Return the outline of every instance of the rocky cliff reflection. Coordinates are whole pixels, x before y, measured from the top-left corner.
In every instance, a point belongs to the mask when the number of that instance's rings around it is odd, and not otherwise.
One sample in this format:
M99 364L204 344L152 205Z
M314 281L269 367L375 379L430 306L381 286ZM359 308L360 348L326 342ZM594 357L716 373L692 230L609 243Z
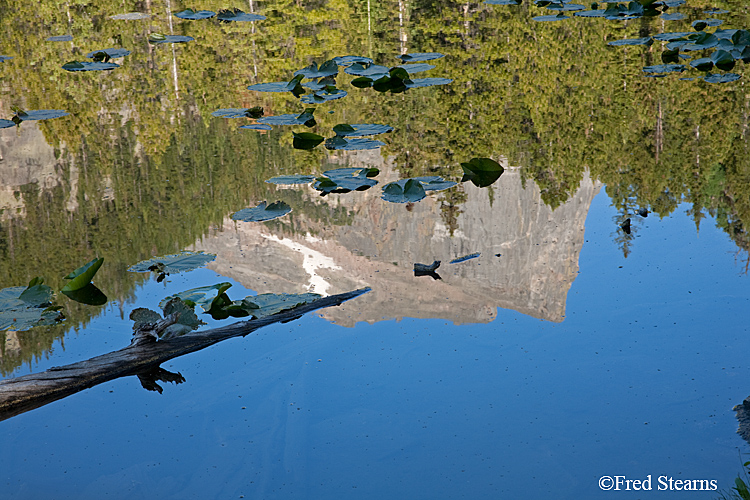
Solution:
M354 215L351 225L322 227L309 221L303 213L295 213L295 230L282 229L277 226L226 221L223 230L215 232L196 245L197 249L217 254L219 258L208 267L259 292L314 292L331 294L369 285L373 290L366 301L324 311L323 316L340 325L352 326L359 321L373 322L401 317L440 318L459 323L487 323L497 318L497 308L512 309L537 318L558 322L564 319L567 293L578 272L578 258L584 241L585 221L589 206L601 185L586 176L573 197L554 211L542 202L539 188L533 182L523 183L520 171L510 167L490 189L479 189L467 183L457 188L465 190L466 201L460 205L456 228L452 235L442 216L440 192L412 205L391 204L380 200L380 188L320 198L309 186L309 198L347 207ZM376 166L381 168L380 185L399 178L394 166L373 152L361 153L339 160L354 166ZM441 260L440 281L414 276L413 263ZM478 258L450 265L452 259L477 252L482 255Z

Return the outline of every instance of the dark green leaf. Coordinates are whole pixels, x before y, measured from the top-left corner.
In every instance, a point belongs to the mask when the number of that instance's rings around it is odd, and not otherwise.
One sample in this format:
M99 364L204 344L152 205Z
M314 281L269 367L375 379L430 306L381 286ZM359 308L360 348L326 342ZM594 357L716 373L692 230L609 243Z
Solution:
M157 266L158 271L168 274L192 271L193 270L203 266L209 262L215 260L216 255L199 252L184 251L177 254L173 254L157 257L142 261L128 268L129 272L146 272L151 271L152 266Z
M504 172L504 168L497 162L489 158L473 158L468 162L460 163L464 173L461 182L471 181L476 186L481 188L486 187L494 183L500 176Z
M64 277L70 280L62 289L62 291L74 291L80 289L89 284L101 266L104 260L103 258L96 258Z
M314 181L316 177L309 175L287 175L283 176L278 176L270 179L265 182L280 185L289 185L308 184Z
M224 294L232 285L226 281L218 284L208 286L193 288L165 298L158 304L163 310L171 299L178 298L184 302L187 306L191 307L200 306L205 313L210 310L215 302L221 302Z
M197 12L191 9L187 9L185 10L174 14L176 17L188 20L199 20L211 18L217 14L215 12L206 10L197 11Z
M300 133L293 133L293 146L295 149L308 150L314 149L317 146L324 141L324 137L317 134L306 132Z
M404 179L399 181L389 183L383 187L382 199L390 202L397 203L417 202L426 197L426 192L419 180L415 179Z
M700 58L690 62L690 65L694 68L700 71L709 71L713 68L714 64L711 58Z
M735 60L733 56L728 52L724 50L717 50L711 54L711 59L715 66L721 70L726 71L730 71L734 68L735 64Z
M60 291L69 298L77 302L88 305L100 306L106 304L107 300L108 300L105 294L97 287L93 283L89 283L81 288L74 290L65 290L64 288Z
M268 206L264 200L258 206L241 210L232 214L232 219L235 220L249 222L260 222L275 219L283 216L291 212L291 207L282 201L278 201Z

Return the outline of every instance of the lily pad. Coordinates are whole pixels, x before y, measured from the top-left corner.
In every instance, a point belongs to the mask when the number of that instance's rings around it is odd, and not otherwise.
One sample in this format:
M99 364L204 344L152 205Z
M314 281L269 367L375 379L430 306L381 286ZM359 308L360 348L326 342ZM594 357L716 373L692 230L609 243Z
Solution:
M345 97L348 93L346 91L338 89L333 89L331 90L325 90L317 91L311 94L307 94L300 99L300 101L306 104L316 104L328 101L335 100Z
M62 291L74 291L80 289L89 284L103 263L104 259L102 258L96 258L75 270L63 278L70 280L62 289Z
M367 150L376 149L385 145L385 143L381 141L367 138L363 138L347 139L337 135L338 136L326 140L325 147L330 150Z
M436 67L430 64L424 63L416 63L412 64L403 64L396 67L406 70L407 74L412 74L427 71Z
M314 149L317 146L324 141L324 137L320 136L320 135L308 132L297 133L293 132L293 146L295 149L308 150Z
M389 68L380 65L370 64L354 63L345 69L345 73L356 76L379 77L388 73Z
M63 42L72 41L73 37L70 35L61 35L59 36L53 36L46 38L46 41L59 42Z
M266 180L267 183L275 184L280 185L295 185L308 184L314 181L316 177L309 175L286 175L284 176L279 176Z
M428 53L409 53L396 56L404 62L418 62L439 59L445 56L441 53L432 52Z
M681 48L685 51L692 51L703 50L715 47L718 44L719 40L717 36L710 33L700 33L698 34L690 35L690 43L684 44Z
M533 17L532 20L539 22L551 22L564 20L570 18L561 13L557 15L545 15Z
M313 115L315 108L307 108L300 115L286 114L282 115L265 117L257 120L257 123L271 125L298 125L315 126L315 120Z
M173 273L188 272L203 266L209 262L214 261L217 255L198 252L182 251L184 252L157 257L142 261L129 267L127 271L134 272L145 272L154 271L168 275Z
M62 320L63 316L58 307L51 306L53 292L51 288L42 284L43 278L34 278L27 287L19 286L0 289L0 331L9 330L22 331L38 326L50 325Z
M497 162L489 158L473 158L468 162L460 163L464 173L461 182L471 181L476 186L480 188L489 186L495 182L500 176L504 172L504 168Z
M109 48L105 49L89 52L86 56L88 58L94 58L95 54L102 52L108 55L112 59L124 57L131 54L131 51L121 48Z
M271 220L281 217L291 212L291 207L282 201L278 201L269 205L264 201L255 207L243 209L231 215L233 220L249 222L259 222Z
M355 63L366 64L373 64L373 59L361 56L350 56L339 56L332 59L339 66L349 66Z
M106 295L97 287L93 283L89 283L80 289L72 290L61 290L61 293L65 295L72 300L86 305L99 306L106 304L108 300Z
M11 120L4 119L0 119L0 129L7 128L9 128L17 124Z
M62 68L68 71L105 71L114 69L120 67L118 64L110 62L86 62L72 61L64 64Z
M583 5L579 4L565 3L553 3L545 7L549 10L556 11L581 11L587 8Z
M644 67L643 71L647 73L661 74L677 72L683 72L688 68L684 65L680 64L663 64L661 65L656 65Z
M711 58L700 58L690 62L690 66L700 71L709 71L713 68L714 64Z
M333 129L336 134L340 136L353 136L360 137L376 135L391 132L394 127L380 124L340 124L333 127Z
M153 44L172 43L184 43L189 42L195 40L193 37L181 35L165 35L155 36L160 34L155 33L149 36L149 42Z
M574 12L574 15L580 17L588 17L592 18L597 17L606 17L606 11L601 9L596 9L598 10L594 10L578 11Z
M709 83L727 83L735 81L741 78L741 75L732 73L728 73L724 74L714 74L708 75L703 79Z
M215 12L206 10L195 11L192 9L186 9L186 10L173 14L179 18L189 20L199 20L211 18L217 14Z
M329 76L337 75L339 70L338 64L333 60L329 60L325 62L318 69L317 63L314 62L305 68L295 71L294 76L300 74L307 78L323 78Z
M110 19L117 20L136 20L147 19L151 17L149 14L133 12L133 13L118 14L116 15L110 16Z
M681 13L662 13L660 17L662 20L669 21L681 20L685 18L685 15Z
M239 301L233 301L220 307L215 308L210 311L214 319L223 319L229 316L236 317L250 317L250 319L258 319L285 311L291 310L299 306L311 302L320 298L319 294L312 293L298 294L279 294L267 293L254 296L249 296Z
M70 114L63 110L31 110L27 111L23 110L16 110L16 113L12 120L16 125L23 121L27 121L51 119L66 116Z
M234 22L246 22L266 20L266 17L261 15L250 13L246 13L238 9L232 9L228 10L222 10L218 12L217 19L221 21Z
M456 258L450 261L449 264L455 264L464 262L473 259L480 257L481 253L473 253L462 257Z
M622 39L608 42L608 45L614 46L635 45L649 45L653 44L653 39L650 37L642 37L644 38L628 39Z
M224 301L225 293L232 285L226 281L218 284L190 289L164 298L159 304L160 308L164 309L169 302L174 298L178 298L188 306L191 307L200 306L204 312L208 312L212 307L215 302L219 302Z
M359 191L364 191L377 184L377 181L371 178L377 176L380 171L376 168L342 168L325 171L322 176L317 178L313 188L321 192L322 196L332 193L345 193L356 190Z
M12 56L8 56L0 55L0 62L4 62L2 61L13 59L13 57Z
M271 126L266 124L262 124L258 123L259 124L253 124L240 126L239 128L243 129L268 131L273 130Z
M413 179L402 179L402 180L389 183L383 186L382 199L394 203L399 203L416 202L426 197L426 192L419 180Z
M691 26L697 31L701 31L707 27L716 27L721 25L725 21L718 19L707 19L705 20L696 20L691 23Z
M730 71L734 68L735 64L735 58L728 52L724 50L717 50L712 53L710 58L715 66L721 70L726 71Z
M457 185L457 183L453 181L448 181L439 176L422 176L413 178L421 183L423 188L427 191L440 191L448 189L453 187Z
M670 41L683 39L688 36L694 34L689 32L667 32L663 33L652 35L652 38L659 41L665 41L669 42Z
M257 108L225 108L212 112L212 116L218 117L229 118L241 118L256 117L252 115L255 110L257 113ZM260 110L261 117L262 115L262 107Z

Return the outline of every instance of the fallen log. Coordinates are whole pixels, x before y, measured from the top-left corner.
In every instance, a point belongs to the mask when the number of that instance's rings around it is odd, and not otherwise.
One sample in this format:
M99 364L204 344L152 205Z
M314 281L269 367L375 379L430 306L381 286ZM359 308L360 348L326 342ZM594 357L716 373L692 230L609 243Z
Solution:
M328 307L335 306L369 291L369 287L353 291L321 298L295 308L258 319L238 322L227 326L201 331L190 332L181 336L157 341L153 336L136 334L131 344L125 348L83 361L59 367L52 367L46 371L0 381L0 421L40 407L99 384L122 377L136 375L147 388L160 391L153 378L179 382L184 381L179 374L171 374L159 368L160 364L180 356L201 350L224 340L247 335L265 326L294 320L309 312Z

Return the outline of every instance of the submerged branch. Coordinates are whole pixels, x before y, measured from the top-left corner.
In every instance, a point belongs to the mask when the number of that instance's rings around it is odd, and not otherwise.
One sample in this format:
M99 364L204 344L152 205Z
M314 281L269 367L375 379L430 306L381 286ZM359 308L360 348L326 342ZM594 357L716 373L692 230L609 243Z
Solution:
M182 336L159 341L144 341L143 335L136 335L130 346L83 361L60 367L53 367L46 371L0 381L0 421L37 408L99 384L125 376L136 375L147 376L162 363L180 356L201 350L224 340L249 334L260 328L276 323L292 321L309 312L328 307L335 306L369 291L369 287L353 291L321 298L295 308L258 319L238 322L227 326L201 331L191 332Z

